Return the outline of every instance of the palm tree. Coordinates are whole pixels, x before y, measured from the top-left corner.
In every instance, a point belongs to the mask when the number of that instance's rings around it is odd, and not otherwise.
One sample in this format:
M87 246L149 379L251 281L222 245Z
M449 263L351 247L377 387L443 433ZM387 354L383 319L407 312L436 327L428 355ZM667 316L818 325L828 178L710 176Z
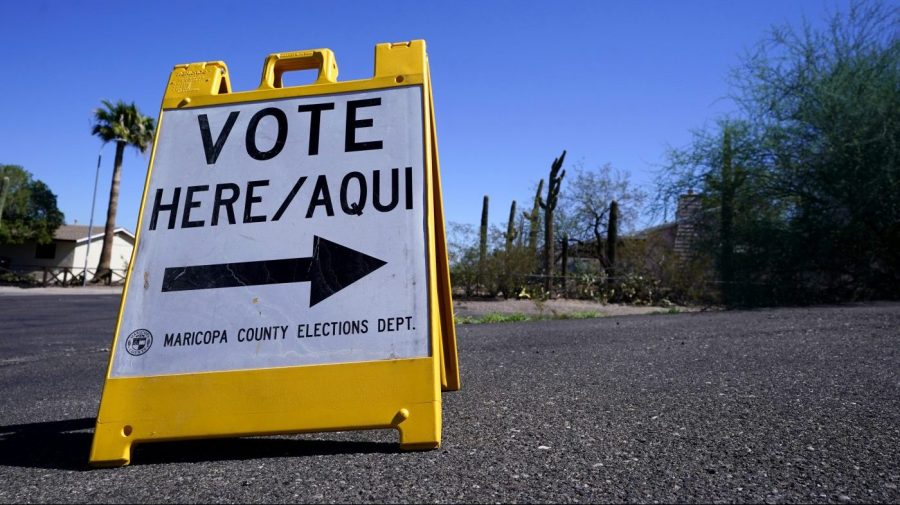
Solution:
M91 132L105 142L116 141L116 150L103 243L100 258L93 282L104 280L110 282L112 277L110 267L119 192L123 154L126 146L131 146L144 153L151 144L155 127L155 119L143 116L133 103L127 104L120 100L115 105L104 99L101 107L94 110L94 124Z

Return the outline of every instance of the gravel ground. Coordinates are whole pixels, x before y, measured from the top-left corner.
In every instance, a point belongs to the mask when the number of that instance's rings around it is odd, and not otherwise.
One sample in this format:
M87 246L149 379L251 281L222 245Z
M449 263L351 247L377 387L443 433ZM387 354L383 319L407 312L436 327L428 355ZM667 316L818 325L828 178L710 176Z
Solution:
M148 444L136 447L132 467L90 471L87 461L117 305L115 296L53 297L4 297L0 308L0 502L70 502L122 503L273 502L479 503L500 502L900 503L900 340L900 303L749 311L734 311L459 326L459 350L463 388L443 396L443 447L434 451L399 453L396 432L385 430Z

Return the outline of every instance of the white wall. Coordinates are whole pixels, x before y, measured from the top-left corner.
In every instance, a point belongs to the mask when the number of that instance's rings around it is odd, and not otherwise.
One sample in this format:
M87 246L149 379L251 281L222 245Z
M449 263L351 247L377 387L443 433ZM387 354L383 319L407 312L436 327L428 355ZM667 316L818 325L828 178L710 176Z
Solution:
M132 253L133 245L130 239L125 237L121 234L116 234L114 238L112 254L110 267L118 274L124 275L124 271L127 267ZM95 270L99 261L103 242L102 235L91 240L88 262L88 270L93 273ZM74 249L72 257L72 266L80 271L84 267L85 255L88 251L87 242L82 242Z
M73 275L80 275L84 268L85 255L88 248L86 242L76 244L74 241L55 241L56 247L56 253L53 259L39 259L35 257L36 249L36 244L14 245L0 245L0 257L8 257L11 261L10 267L14 270L31 272L34 277L39 280L43 279L42 267L63 268L70 268ZM132 239L126 235L119 233L114 236L111 264L113 271L113 282L123 281L133 248ZM100 257L102 246L102 235L92 241L90 247L90 255L88 263L89 279L95 271Z

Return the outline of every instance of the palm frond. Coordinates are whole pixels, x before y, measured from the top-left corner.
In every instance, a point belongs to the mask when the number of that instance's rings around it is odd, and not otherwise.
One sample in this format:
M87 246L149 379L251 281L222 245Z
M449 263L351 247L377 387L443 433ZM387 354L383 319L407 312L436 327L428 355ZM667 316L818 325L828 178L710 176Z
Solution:
M119 100L114 104L108 100L101 100L101 106L94 110L94 124L92 128L92 134L97 136L105 142L120 141L143 152L147 149L152 141L155 125L155 119L142 115L133 102L129 103Z

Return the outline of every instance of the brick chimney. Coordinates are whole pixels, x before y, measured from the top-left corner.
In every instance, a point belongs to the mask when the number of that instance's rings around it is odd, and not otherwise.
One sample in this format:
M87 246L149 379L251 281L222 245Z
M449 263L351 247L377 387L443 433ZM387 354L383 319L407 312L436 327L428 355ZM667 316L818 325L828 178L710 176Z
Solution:
M696 237L695 224L702 206L702 202L701 195L695 195L690 189L687 194L679 197L675 218L676 226L676 233L674 247L675 254L682 260L686 260L691 256L693 243Z

